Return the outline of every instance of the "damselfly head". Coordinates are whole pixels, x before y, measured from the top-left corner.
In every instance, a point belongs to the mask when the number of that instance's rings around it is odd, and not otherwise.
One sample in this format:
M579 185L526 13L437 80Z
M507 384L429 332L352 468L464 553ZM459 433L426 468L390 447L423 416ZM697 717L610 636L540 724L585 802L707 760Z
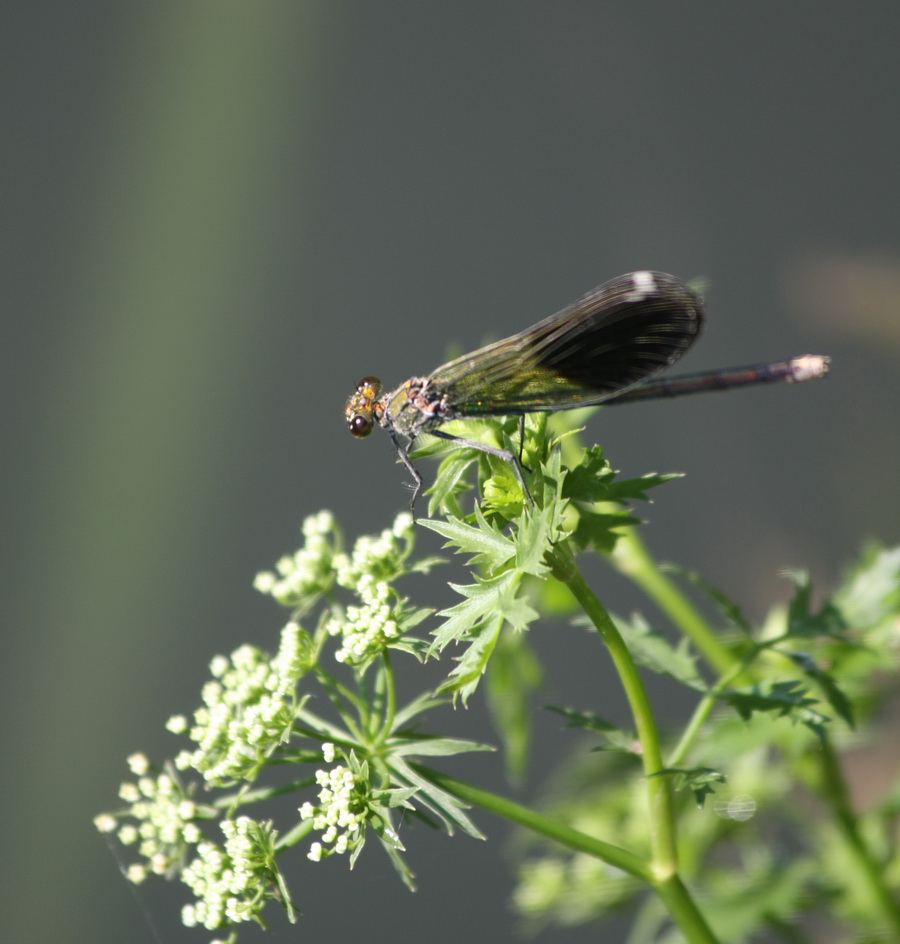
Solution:
M348 400L345 409L345 413L349 429L352 435L358 438L362 438L369 435L377 419L377 401L382 389L381 383L376 377L366 376L359 382L355 391Z

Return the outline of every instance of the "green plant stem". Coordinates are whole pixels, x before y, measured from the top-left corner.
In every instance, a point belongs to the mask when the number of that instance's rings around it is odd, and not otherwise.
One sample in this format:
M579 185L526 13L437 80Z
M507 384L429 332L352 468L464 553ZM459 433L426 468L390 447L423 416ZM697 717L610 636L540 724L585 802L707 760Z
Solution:
M819 756L822 781L821 794L831 808L836 822L858 874L864 879L873 903L895 929L895 938L900 940L900 906L885 881L882 867L875 861L860 832L857 817L852 808L845 781L831 739L826 736L823 740Z
M707 923L690 893L679 876L675 874L654 884L654 888L664 903L672 919L682 932L686 940L692 944L719 944L719 940Z
M497 794L479 788L429 767L411 761L410 766L427 779L452 795L553 840L575 851L584 853L622 870L649 884L654 884L654 877L646 860L630 851L598 839Z
M382 655L382 665L383 673L380 680L384 691L384 708L380 722L379 741L383 742L391 733L396 712L396 696L395 681L392 662L389 649L385 649Z
M717 673L725 674L733 667L735 658L722 643L709 623L669 577L662 573L633 526L623 530L619 539L609 557L618 570L636 582L686 635Z
M676 767L682 764L694 742L700 735L706 722L716 705L718 693L725 689L745 670L748 658L732 665L731 669L715 683L699 702L677 744L667 760L667 767Z
M571 849L599 859L647 883L657 891L671 916L691 944L718 944L718 940L708 925L679 876L672 874L660 879L643 859L626 849L604 842L501 796L489 792L420 764L411 764L417 772L448 793L553 840Z
M658 880L665 880L677 872L677 853L671 785L668 777L657 775L664 767L659 736L651 706L645 688L629 651L606 609L587 584L579 571L568 542L563 541L554 545L546 556L553 575L567 586L599 632L609 651L626 693L642 749L641 755L648 793L651 842L654 874Z

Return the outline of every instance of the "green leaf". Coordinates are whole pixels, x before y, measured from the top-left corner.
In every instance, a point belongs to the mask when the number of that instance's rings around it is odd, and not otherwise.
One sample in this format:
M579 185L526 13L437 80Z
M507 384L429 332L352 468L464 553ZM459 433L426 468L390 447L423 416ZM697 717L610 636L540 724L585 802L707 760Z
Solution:
M376 833L396 872L407 887L412 891L416 890L413 874L400 852L406 851L391 823L388 807L373 806L372 810L379 815L370 817L369 823ZM361 843L353 851L350 860L351 869L363 847Z
M625 511L605 513L582 507L579 511L579 518L573 534L573 539L578 549L585 550L592 547L602 554L608 554L615 546L620 536L616 529L628 526L638 525L642 522Z
M478 460L474 450L469 449L464 451L457 450L445 457L439 467L434 483L428 491L429 497L428 514L433 515L437 510L446 505L448 499L464 489L470 487L465 481L465 477L470 467L476 464Z
M785 575L795 583L796 590L788 606L787 636L791 637L810 638L820 636L829 636L844 640L847 627L842 615L831 600L826 600L821 609L817 613L813 613L811 607L812 588L809 576L806 572L786 572Z
M804 724L820 738L824 736L825 726L829 719L811 707L819 702L798 679L772 682L740 690L731 689L720 692L717 697L734 708L744 721L749 721L755 712L771 713L776 717L789 717L792 721Z
M834 594L833 599L844 614L848 624L856 626L875 627L885 619L900 612L900 546L885 550L876 544L869 544L864 550L859 563L845 576L842 587Z
M653 630L640 614L635 614L629 622L615 617L615 622L633 657L638 664L658 674L670 676L685 685L704 693L708 687L697 670L697 660L695 655L691 653L689 641L683 637L675 647L660 633Z
M503 618L497 618L490 624L483 625L462 656L457 658L457 664L448 677L437 689L438 693L449 692L458 693L465 704L475 690L493 652L503 626Z
M605 500L626 503L636 499L646 501L651 501L645 493L648 489L657 487L669 481L683 477L683 473L649 473L636 478L617 480L609 484Z
M495 577L487 578L476 577L476 583L468 585L449 584L455 591L465 598L462 602L450 608L440 611L438 615L445 618L443 624L434 633L435 638L432 644L431 652L441 652L449 643L467 638L482 624L488 619L495 616L504 609L504 598L513 593L522 576L511 570Z
M544 705L545 709L558 714L567 719L569 728L582 728L604 734L620 730L617 726L593 713L554 705Z
M698 808L703 808L707 796L714 794L716 785L727 782L727 778L720 772L712 768L703 767L695 768L665 768L656 772L651 776L671 775L674 789L679 792L688 789L693 792Z
M545 709L561 715L567 719L569 728L582 728L593 731L601 736L605 743L592 749L592 751L613 751L635 756L637 752L637 743L633 734L623 730L592 713L553 705L544 705Z
M470 562L473 566L481 564L494 571L516 555L516 545L495 526L486 520L477 505L475 512L477 526L470 525L458 518L438 519L425 519L418 522L447 539L447 546L454 547L458 552L473 554Z
M452 836L455 826L474 838L484 839L485 837L464 812L469 806L440 788L422 776L403 758L392 756L388 762L393 776L399 782L403 782L416 788L416 792L412 797L413 801L431 811L442 823L447 833Z
M449 756L467 752L484 751L495 751L494 746L465 739L448 738L426 735L409 734L408 736L396 736L389 741L389 748L392 756Z
M540 578L547 574L548 568L543 559L549 543L550 531L550 522L553 517L552 509L536 509L531 513L526 512L517 531L515 566L517 570Z
M523 575L517 571L509 571L496 577L487 579L476 578L476 584L451 587L466 598L463 602L440 613L448 619L436 632L433 649L440 651L452 640L466 640L469 645L444 684L437 688L439 692L458 692L465 701L473 693L493 651L505 622L520 632L539 615L519 593Z
M568 471L563 488L563 497L576 501L591 502L607 500L609 484L614 478L616 474L604 457L602 447L595 445L585 450L581 463Z
M795 652L788 652L789 656L796 665L801 668L805 675L816 682L825 698L837 715L843 719L851 728L855 727L854 711L851 703L834 678L817 664L814 658L807 653Z
M414 787L405 787L403 788L391 789L380 791L373 793L373 798L376 803L385 805L390 808L402 807L410 810L414 809L414 805L408 801L416 794L418 788Z
M485 510L506 519L513 519L522 511L526 498L520 481L510 466L504 459L488 456L487 460L492 472L482 483L482 505ZM504 464L498 468L499 462Z

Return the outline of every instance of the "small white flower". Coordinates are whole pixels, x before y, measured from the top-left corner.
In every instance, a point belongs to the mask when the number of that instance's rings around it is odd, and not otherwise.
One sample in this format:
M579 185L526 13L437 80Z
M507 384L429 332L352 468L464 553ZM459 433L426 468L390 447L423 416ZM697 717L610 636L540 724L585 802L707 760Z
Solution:
M229 661L225 656L217 655L212 660L209 667L211 675L216 678L219 678L225 674L229 667Z
M414 520L413 515L409 512L401 512L395 518L392 528L392 534L399 539L408 539L412 534L414 526Z
M270 594L275 586L277 579L275 574L269 571L264 571L257 574L254 580L253 585L256 590L265 594Z
M147 869L141 864L136 863L129 866L126 872L126 879L134 884L140 884L147 878Z
M128 782L123 782L120 786L119 793L119 797L126 802L132 803L137 801L140 797L140 792L135 784Z
M149 762L147 756L139 752L131 755L127 758L127 763L131 772L137 776L143 776L149 769Z
M117 825L117 820L112 816L108 814L100 814L94 818L94 826L102 833L108 833L114 831Z

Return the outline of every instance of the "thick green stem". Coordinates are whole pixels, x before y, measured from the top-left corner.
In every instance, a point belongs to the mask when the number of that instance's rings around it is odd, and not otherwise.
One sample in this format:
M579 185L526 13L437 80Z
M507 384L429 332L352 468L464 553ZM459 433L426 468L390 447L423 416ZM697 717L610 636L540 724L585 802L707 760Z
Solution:
M680 877L676 874L658 882L654 886L673 920L690 944L719 944L719 940L706 921Z
M619 571L635 581L657 604L694 644L711 666L720 674L728 672L734 665L734 657L724 646L708 622L672 580L662 573L635 529L631 527L623 531L609 557Z
M450 794L560 843L568 848L587 854L622 870L652 885L654 878L646 860L625 849L592 837L554 819L545 816L529 808L420 764L411 764L417 772Z
M560 542L546 555L553 575L568 587L593 623L607 646L624 688L634 720L642 750L642 758L648 796L653 869L656 880L663 881L677 872L677 852L674 825L674 812L669 777L658 775L664 766L659 736L651 706L644 685L629 651L607 611L585 581L578 569L568 543Z
M560 843L568 848L597 858L647 883L657 891L674 921L690 944L720 944L708 925L680 878L673 874L663 878L657 877L646 861L629 851L597 839L500 796L481 789L420 764L413 764L417 772L450 794Z

